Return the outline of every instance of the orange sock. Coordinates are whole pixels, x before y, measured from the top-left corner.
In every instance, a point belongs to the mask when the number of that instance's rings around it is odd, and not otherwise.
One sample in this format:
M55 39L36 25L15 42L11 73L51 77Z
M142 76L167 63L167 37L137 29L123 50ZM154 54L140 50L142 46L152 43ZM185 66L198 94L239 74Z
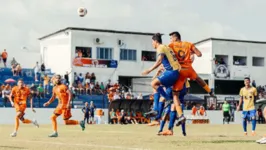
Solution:
M65 124L68 125L75 125L79 124L79 121L75 120L65 120Z
M32 121L28 119L24 119L22 122L26 124L32 123Z
M57 132L57 119L56 121L57 116L55 115L54 114L51 118L53 128L54 132Z
M203 87L205 90L206 91L209 93L211 92L211 90L207 84Z
M15 119L15 131L17 131L19 127L19 118L17 116Z

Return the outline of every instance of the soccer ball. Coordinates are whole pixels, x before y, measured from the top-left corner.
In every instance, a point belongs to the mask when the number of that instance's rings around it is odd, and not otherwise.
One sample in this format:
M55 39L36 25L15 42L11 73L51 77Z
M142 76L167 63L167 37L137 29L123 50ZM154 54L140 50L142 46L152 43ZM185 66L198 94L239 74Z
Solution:
M78 7L77 13L78 11L78 15L81 17L84 17L87 13L87 9L82 7L80 7L79 9Z

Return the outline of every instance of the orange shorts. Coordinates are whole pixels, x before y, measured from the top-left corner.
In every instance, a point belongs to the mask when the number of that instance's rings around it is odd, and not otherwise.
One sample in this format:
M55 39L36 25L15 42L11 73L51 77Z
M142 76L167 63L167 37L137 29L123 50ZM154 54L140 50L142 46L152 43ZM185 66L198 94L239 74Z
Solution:
M25 104L20 104L14 103L14 106L16 110L16 112L19 112L24 113L27 107L27 105Z
M64 120L67 120L71 118L72 117L71 110L72 109L60 106L57 106L54 112L55 115L60 116L62 114L64 115L62 116Z
M178 79L174 85L173 84L173 89L174 91L178 91L182 90L187 79L188 78L190 78L190 80L196 80L197 76L198 76L194 69L191 67L187 67L189 68L183 68L180 70Z

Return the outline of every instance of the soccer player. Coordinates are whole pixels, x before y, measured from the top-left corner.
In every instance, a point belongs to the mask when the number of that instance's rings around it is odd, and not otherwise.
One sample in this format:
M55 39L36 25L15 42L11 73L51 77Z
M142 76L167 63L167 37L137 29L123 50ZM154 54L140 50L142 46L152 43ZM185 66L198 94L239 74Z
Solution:
M174 104L167 106L164 111L164 116L162 118L160 125L160 129L158 133L158 135L173 135L173 131L174 123L176 119L177 116ZM182 109L183 112L185 106L184 99L184 98L188 91L189 86L190 86L188 81L186 81L182 90L180 93L179 98L181 103ZM169 130L163 131L164 126L167 116L169 116L169 122L168 129ZM182 125L182 133L185 137L186 135L185 122L184 122L180 125ZM168 93L166 94L172 95L172 88L168 88L166 92Z
M183 89L183 86L187 78L190 78L190 80L196 80L200 86L201 86L211 95L213 95L211 90L204 80L203 80L199 77L195 71L192 66L193 61L191 58L193 57L191 56L195 54L199 57L203 56L202 55L202 54L192 43L188 42L181 41L181 35L178 33L180 32L173 32L169 34L171 37L171 42L169 45L170 49L171 47L175 53L178 60L182 68L180 71L180 74L177 82L173 85L173 89L174 97L173 96L175 106L178 107L180 107L179 95L181 90ZM179 120L177 123L177 126L179 126L181 122Z
M30 102L32 111L35 113L35 111L33 108L33 99L30 93L30 92L29 88L25 87L22 79L19 79L17 83L17 86L13 87L11 93L9 97L10 102L13 108L14 106L16 110L15 125L15 127L14 132L9 136L14 137L18 136L17 135L17 133L19 126L19 120L24 123L26 124L30 124L31 123L37 127L39 127L39 126L36 120L32 120L26 119L24 118L26 107L27 109L27 100L29 96L30 98ZM14 101L11 99L14 98Z
M165 70L162 74L162 75L154 79L151 84L153 88L154 89L163 97L167 100L171 99L170 98L166 93L163 88L163 86L167 87L171 87L177 80L179 75L179 71L181 68L180 64L179 64L175 54L168 46L162 44L161 34L157 33L152 38L152 43L153 47L157 50L157 53L158 57L156 63L150 68L142 72L142 75L147 75L151 72L157 68L162 64L163 64ZM186 119L183 115L182 110L180 104L179 106L175 106L178 112L178 114L182 114L179 120L180 121L182 121Z
M55 86L53 88L53 92L52 96L48 102L44 103L44 107L48 106L50 104L54 101L57 96L58 100L58 105L55 110L53 115L51 116L52 124L54 132L48 136L51 137L58 137L57 126L57 117L63 114L63 118L66 125L80 125L83 131L85 128L85 123L84 121L80 121L80 122L76 120L68 120L72 117L71 112L71 105L70 103L72 98L72 94L66 85L62 84L61 81L61 77L60 75L56 75L54 81Z
M245 87L241 88L240 93L240 98L238 108L237 106L237 111L239 111L242 104L243 102L243 113L242 111L243 117L243 124L244 134L247 135L247 121L251 120L252 126L252 136L256 135L255 134L256 122L256 114L255 103L255 99L257 95L257 90L256 88L251 86L250 83L250 78L248 77L247 76L244 80Z

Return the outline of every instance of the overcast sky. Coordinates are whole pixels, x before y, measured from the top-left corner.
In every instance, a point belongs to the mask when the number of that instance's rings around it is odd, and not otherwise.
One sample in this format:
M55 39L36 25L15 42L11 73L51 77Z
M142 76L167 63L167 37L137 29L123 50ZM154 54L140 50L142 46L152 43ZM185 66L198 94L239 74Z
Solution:
M171 31L176 30L180 32L184 40L195 42L210 37L229 38L236 39L255 40L266 41L266 8L266 0L162 0L72 0L0 0L0 18L1 22L0 35L0 51L6 48L10 55L15 57L22 62L21 53L21 47L24 46L31 50L39 50L39 43L37 38L66 27L81 27L107 29L124 30L148 32L157 32L168 33ZM76 9L81 6L85 7L89 10L87 16L83 18L78 17Z

